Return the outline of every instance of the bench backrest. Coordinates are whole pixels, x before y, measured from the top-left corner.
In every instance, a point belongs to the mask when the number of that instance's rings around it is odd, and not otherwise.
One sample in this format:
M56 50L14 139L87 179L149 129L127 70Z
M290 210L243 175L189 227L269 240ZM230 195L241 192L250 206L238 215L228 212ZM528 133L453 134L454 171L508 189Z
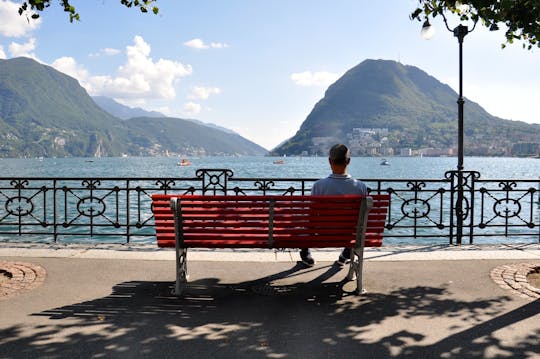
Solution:
M157 241L159 247L175 247L175 224L173 212L170 206L171 199L176 198L176 205L180 206L178 230L183 241L182 247L217 248L297 248L353 247L355 242L362 196L207 196L185 195L152 195ZM368 215L365 246L381 246L389 199L389 195L370 195L373 200L373 207Z

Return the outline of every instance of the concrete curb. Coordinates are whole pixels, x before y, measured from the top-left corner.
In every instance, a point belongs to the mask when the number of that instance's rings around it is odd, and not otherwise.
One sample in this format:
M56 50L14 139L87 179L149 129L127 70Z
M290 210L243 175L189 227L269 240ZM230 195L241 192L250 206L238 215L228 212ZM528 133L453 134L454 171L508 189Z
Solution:
M365 248L365 258L369 261L426 261L449 260L501 259L514 260L540 260L540 244L513 244L511 245L462 245L393 246L376 248ZM48 244L1 242L0 247L0 257L82 258L87 259L127 259L150 260L175 260L174 249L158 249L155 245L119 244ZM191 249L188 254L190 260L209 261L256 262L294 262L300 259L296 250L224 249ZM333 262L338 256L340 249L313 249L313 255L316 261L328 261Z

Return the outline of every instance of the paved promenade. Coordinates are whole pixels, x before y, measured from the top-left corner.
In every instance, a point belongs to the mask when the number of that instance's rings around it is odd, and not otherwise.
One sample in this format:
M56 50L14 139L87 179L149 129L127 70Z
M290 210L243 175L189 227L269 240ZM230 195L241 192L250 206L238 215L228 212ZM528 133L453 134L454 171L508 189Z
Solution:
M149 246L100 246L0 243L0 358L389 358L540 358L540 294L533 274L540 266L540 245L490 246L443 246L372 248L367 250L364 268L364 285L368 292L362 296L353 295L354 282L342 282L347 271L332 264L339 251L314 250L315 268L305 268L299 264L297 252L203 250L189 252L188 257L190 283L183 298L172 297L170 293L174 278L174 253Z

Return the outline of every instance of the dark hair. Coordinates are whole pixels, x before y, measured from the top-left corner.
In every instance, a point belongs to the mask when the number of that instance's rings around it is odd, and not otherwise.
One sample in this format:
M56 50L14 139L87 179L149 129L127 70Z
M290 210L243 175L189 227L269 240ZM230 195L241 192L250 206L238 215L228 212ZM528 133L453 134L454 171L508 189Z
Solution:
M332 146L329 152L329 158L333 163L338 164L347 164L350 159L350 152L348 148L343 144L337 144L333 146Z

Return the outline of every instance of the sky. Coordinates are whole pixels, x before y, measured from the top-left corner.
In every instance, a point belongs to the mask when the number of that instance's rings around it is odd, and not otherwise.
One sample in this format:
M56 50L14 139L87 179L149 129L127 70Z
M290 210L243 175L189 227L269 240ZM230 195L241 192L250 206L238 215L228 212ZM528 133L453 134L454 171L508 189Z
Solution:
M29 57L76 78L91 96L108 96L125 105L159 112L172 117L195 119L227 128L270 150L295 134L328 87L350 69L367 59L392 60L417 67L458 91L458 42L440 19L433 22L435 34L429 41L420 37L421 23L408 18L417 5L417 0L366 1L362 0L226 0L158 0L159 15L145 14L136 9L127 9L117 0L72 0L82 20L71 22L55 0L36 22L18 14L19 1L0 0L0 58ZM503 31L490 32L479 23L475 30L466 36L463 47L463 93L466 98L478 103L495 117L540 124L540 49L524 50L520 42L501 47L505 40ZM451 29L459 24L456 18L449 18Z

